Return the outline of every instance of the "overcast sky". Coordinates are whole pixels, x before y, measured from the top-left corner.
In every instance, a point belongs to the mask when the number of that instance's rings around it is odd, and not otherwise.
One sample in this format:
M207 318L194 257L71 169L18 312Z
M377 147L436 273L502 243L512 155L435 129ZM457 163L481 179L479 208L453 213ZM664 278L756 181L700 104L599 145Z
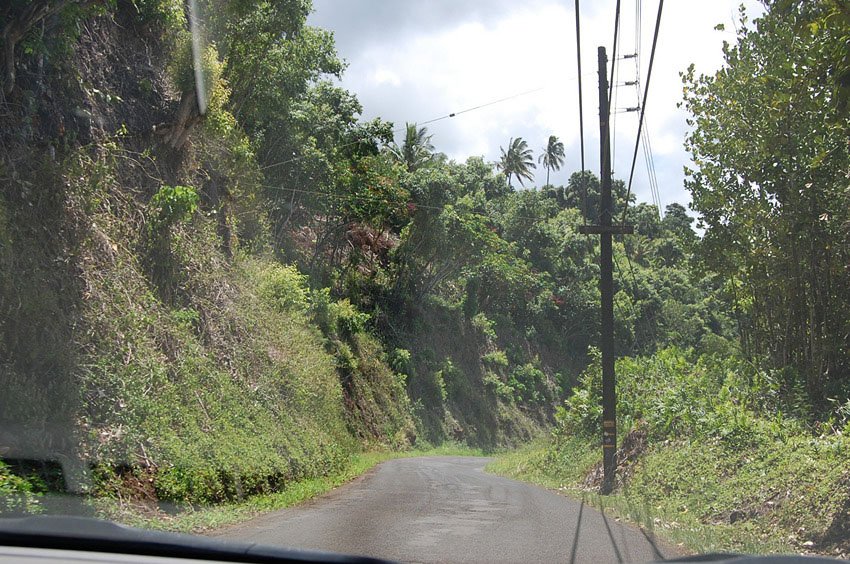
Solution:
M334 32L339 55L349 63L341 84L360 98L366 119L381 117L403 128L405 121L418 123L522 93L514 98L426 125L436 149L459 161L478 154L494 162L511 137L524 137L537 156L551 133L558 136L566 145L566 163L560 172L553 172L551 183L564 184L571 172L580 169L578 93L573 0L314 0L314 11L308 23ZM644 123L649 131L662 205L690 200L683 186L683 167L690 161L682 146L686 129L685 112L677 107L682 91L679 73L694 62L698 72L711 73L722 64L722 41L734 42L739 0L669 0L665 3ZM611 52L615 0L586 0L581 3L582 58L586 167L598 173L598 144L597 47L604 44ZM614 113L614 175L627 180L637 129L638 113ZM658 0L641 1L640 80L646 79ZM620 54L636 52L637 0L622 0ZM633 187L639 201L651 201L645 162L639 155ZM635 86L618 87L612 111L639 105ZM637 74L635 59L620 60L616 82L633 81ZM751 16L760 13L759 4L753 0L743 1ZM534 184L545 184L545 171L539 166ZM713 29L722 22L725 32Z

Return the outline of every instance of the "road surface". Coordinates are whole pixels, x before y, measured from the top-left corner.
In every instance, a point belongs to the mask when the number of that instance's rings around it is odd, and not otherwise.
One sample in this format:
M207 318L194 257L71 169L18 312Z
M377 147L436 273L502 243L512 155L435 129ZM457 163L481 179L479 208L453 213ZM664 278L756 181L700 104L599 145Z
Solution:
M314 549L377 557L407 562L590 562L597 564L612 562L648 562L677 554L637 528L622 524L582 503L538 487L485 473L483 469L489 459L470 457L425 457L393 460L383 463L363 477L303 505L271 513L215 533L222 538L297 548Z

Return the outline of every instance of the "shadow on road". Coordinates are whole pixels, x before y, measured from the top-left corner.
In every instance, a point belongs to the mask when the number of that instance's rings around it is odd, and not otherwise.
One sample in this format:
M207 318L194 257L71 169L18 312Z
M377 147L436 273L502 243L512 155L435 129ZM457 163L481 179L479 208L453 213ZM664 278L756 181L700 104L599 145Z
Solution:
M582 499L579 509L572 546L570 560L570 564L575 564L576 560L579 537L582 523L582 519L585 503L586 500Z
M584 512L588 500L583 496L577 512L569 562L573 564L580 560L579 549L582 530L587 529L591 531L600 529L599 525L602 524L615 559L620 564L631 560L630 547L625 538L620 538L621 542L617 543L616 531L620 530L620 525L612 526L606 513L604 507L594 511ZM638 525L634 527L638 530L645 540L648 547L652 552L655 560L664 560L665 558L652 531L648 531ZM625 558L622 549L626 552Z
M615 553L616 557L618 563L622 564L624 561L617 545L616 541L603 506L603 508L600 508L600 512L602 520L612 547Z

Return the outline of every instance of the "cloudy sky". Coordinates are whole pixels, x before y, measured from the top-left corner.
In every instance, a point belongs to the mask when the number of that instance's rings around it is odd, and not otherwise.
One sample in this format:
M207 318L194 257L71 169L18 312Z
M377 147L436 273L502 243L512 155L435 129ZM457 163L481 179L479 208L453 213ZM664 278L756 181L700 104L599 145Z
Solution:
M428 124L435 148L458 161L477 154L495 162L511 137L524 137L537 155L551 133L557 135L566 144L566 166L552 175L552 184L563 184L571 172L580 169L579 113L573 0L314 0L314 11L308 23L334 31L339 54L349 63L341 84L357 95L364 108L364 118L382 117L402 127L406 121L419 123L506 98L510 99ZM679 73L693 62L699 72L711 73L722 64L722 41L734 41L739 0L669 0L665 2L644 124L649 133L662 204L690 201L683 187L683 167L690 161L682 146L686 128L684 111L676 107L682 91ZM582 58L586 167L598 172L598 146L597 47L604 44L611 52L615 0L586 0L581 3ZM658 1L622 0L620 54L639 53L641 82L646 78ZM621 111L639 104L635 86L622 86L616 89L614 107L614 177L628 179L639 114ZM633 187L639 201L652 201L645 161L639 155ZM634 80L638 74L636 59L619 60L615 84ZM759 4L753 0L744 0L750 15L759 13ZM534 182L538 185L545 183L545 171L540 167ZM636 40L638 18L641 22L640 45ZM726 31L714 30L722 22Z

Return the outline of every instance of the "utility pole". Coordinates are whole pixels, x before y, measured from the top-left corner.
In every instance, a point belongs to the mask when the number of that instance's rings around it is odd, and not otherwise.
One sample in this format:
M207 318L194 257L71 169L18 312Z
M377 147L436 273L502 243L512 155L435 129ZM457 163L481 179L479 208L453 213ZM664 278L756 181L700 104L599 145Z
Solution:
M615 358L613 324L613 269L612 238L613 234L628 234L633 232L632 226L612 225L613 209L610 140L610 111L608 97L607 56L605 48L600 46L598 52L600 140L601 192L599 216L600 220L599 225L588 225L579 229L583 233L600 235L600 259L601 327L600 346L602 357L602 397L603 417L602 440L604 477L600 493L609 494L613 487L616 468L616 409Z

